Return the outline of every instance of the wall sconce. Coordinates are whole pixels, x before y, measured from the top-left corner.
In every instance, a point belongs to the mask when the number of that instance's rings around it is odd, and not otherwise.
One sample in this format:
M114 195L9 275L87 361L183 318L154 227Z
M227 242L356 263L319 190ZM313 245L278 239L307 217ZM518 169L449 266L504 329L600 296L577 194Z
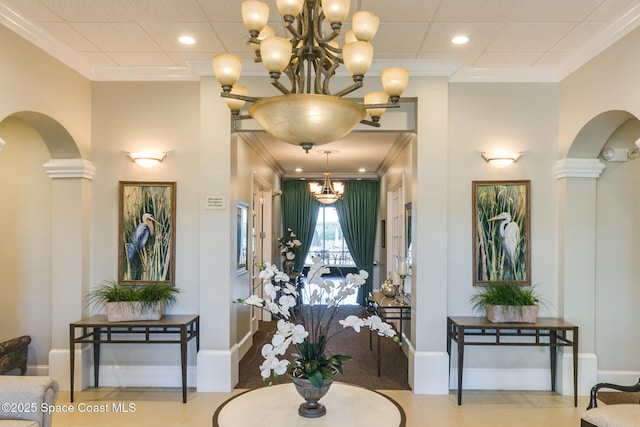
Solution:
M152 168L158 165L169 154L166 152L137 152L133 153L127 153L128 157L133 161L142 167L147 168Z
M614 148L608 147L603 149L600 155L601 159L608 162L625 162L629 160L634 160L640 156L640 149L638 148L629 149L625 148Z
M488 163L497 168L503 168L508 166L515 162L522 156L522 152L518 153L488 153L482 152L481 155Z

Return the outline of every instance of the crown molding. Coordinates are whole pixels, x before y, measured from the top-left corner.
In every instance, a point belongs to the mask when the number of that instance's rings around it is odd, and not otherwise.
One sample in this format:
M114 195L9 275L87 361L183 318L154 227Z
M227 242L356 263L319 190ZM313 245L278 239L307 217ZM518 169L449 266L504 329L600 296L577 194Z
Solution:
M379 75L382 69L390 65L403 66L409 69L411 76L446 76L453 82L559 82L565 78L629 33L640 26L640 4L637 4L599 33L590 41L568 57L566 61L558 67L545 67L541 66L493 68L487 67L462 67L459 61L435 60L374 60L368 75ZM0 3L0 23L91 81L197 81L203 76L212 75L211 61L187 61L186 66L155 67L91 66L81 55L53 37L39 26L4 4ZM266 72L261 64L248 60L243 62L243 73L248 76L264 76ZM341 68L337 75L348 75Z
M554 83L559 82L559 75L554 67L533 66L529 67L506 67L502 68L480 67L463 67L456 71L450 78L450 82L460 83L461 82L488 83L492 83L496 82L501 83L546 83L550 82Z
M637 4L626 13L614 21L603 30L595 35L592 40L575 51L558 69L558 73L560 80L564 79L628 34L640 26L640 4Z
M117 66L100 66L95 68L94 75L92 81L108 81L199 81L201 76L195 70L188 66L147 66L143 67Z
M414 136L414 133L410 131L406 131L401 133L392 146L380 164L379 168L376 172L376 176L382 176L388 171L390 167L407 144L409 144Z
M392 66L401 66L407 68L411 76L449 76L459 68L460 64L458 61L430 60L374 60L366 75L369 76L379 76L384 68ZM242 60L242 75L252 77L262 77L269 75L262 63L257 63L252 60ZM194 60L188 62L189 67L197 74L201 76L213 76L212 61L198 61ZM339 67L334 75L339 76L351 77L344 67Z
M267 146L256 136L255 132L247 131L238 131L238 137L245 141L276 173L277 175L282 177L284 175L284 171L272 155Z
M83 59L78 53L50 35L39 26L18 13L4 4L0 3L0 23L12 31L33 44L83 76L90 80L93 79L94 68Z

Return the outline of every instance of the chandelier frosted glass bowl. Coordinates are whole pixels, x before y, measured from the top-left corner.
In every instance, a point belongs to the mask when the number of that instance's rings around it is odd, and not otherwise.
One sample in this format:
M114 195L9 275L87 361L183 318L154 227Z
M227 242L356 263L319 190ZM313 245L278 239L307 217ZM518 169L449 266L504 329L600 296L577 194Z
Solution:
M317 145L336 140L348 134L358 122L365 118L365 109L355 102L345 99L332 96L316 94L290 94L261 99L250 106L248 112L268 133L285 142L295 144L306 142ZM304 141L300 140L301 136L305 137Z
M214 75L222 87L222 96L232 112L232 121L253 118L269 133L285 142L306 146L330 142L345 136L359 123L379 127L380 118L387 108L397 107L400 97L407 85L409 74L405 68L393 67L382 70L382 85L385 92L372 92L364 95L364 104L342 98L363 86L363 80L373 60L373 47L370 42L378 30L379 18L371 12L359 11L352 15L352 29L345 34L345 44L340 48L335 40L349 14L350 0L277 0L276 3L290 38L278 37L269 25L269 6L261 1L245 0L241 4L243 22L249 33L249 43L254 49L257 62L262 62L269 74L272 83L283 95L265 98L247 96L247 87L236 85L241 73L242 62L238 56L220 53L213 58ZM335 93L329 91L330 81L342 63L353 78L353 84ZM246 102L252 103L246 114L240 114ZM280 79L283 74L287 76L290 85L285 86ZM371 119L365 120L368 113Z

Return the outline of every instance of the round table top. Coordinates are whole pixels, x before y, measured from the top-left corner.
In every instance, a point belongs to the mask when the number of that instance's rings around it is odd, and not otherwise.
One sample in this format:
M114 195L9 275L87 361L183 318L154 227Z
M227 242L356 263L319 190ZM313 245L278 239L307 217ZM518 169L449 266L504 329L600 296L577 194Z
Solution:
M369 427L373 425L381 427L404 427L406 422L404 411L394 400L380 393L357 386L334 382L329 391L320 401L327 407L327 415L313 419L301 417L298 413L298 407L304 400L297 392L292 383L276 385L248 391L233 397L221 405L214 414L213 427L253 427L257 425L285 427L292 426L335 427Z

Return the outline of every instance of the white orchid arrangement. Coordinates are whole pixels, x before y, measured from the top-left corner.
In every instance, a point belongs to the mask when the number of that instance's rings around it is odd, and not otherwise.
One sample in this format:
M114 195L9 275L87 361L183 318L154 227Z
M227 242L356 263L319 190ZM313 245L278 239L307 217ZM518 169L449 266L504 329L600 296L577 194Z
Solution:
M302 243L297 239L295 233L290 229L292 228L287 228L286 236L281 237L278 239L280 246L280 252L283 257L287 260L291 260L295 259L295 253L294 251L301 247Z
M259 367L264 380L287 373L299 378L308 378L314 386L320 387L324 379L333 379L337 373L342 373L342 362L351 359L350 355L338 354L332 355L327 353L327 345L332 337L348 328L358 332L365 327L377 332L381 336L391 337L396 342L400 342L393 327L374 315L364 319L352 314L337 322L344 328L330 334L330 327L338 315L338 305L347 297L354 294L361 285L365 283L369 273L363 270L356 274L348 273L344 280L323 280L322 275L330 273L329 269L320 257L314 257L307 279L307 285L316 284L309 297L310 305L294 310L299 291L290 282L289 276L270 263L265 263L260 273L263 289L263 297L254 294L245 299L241 299L236 302L258 307L269 312L278 320L277 328L270 343L265 344L262 349L262 354L265 360ZM283 357L292 343L298 352L292 362Z

